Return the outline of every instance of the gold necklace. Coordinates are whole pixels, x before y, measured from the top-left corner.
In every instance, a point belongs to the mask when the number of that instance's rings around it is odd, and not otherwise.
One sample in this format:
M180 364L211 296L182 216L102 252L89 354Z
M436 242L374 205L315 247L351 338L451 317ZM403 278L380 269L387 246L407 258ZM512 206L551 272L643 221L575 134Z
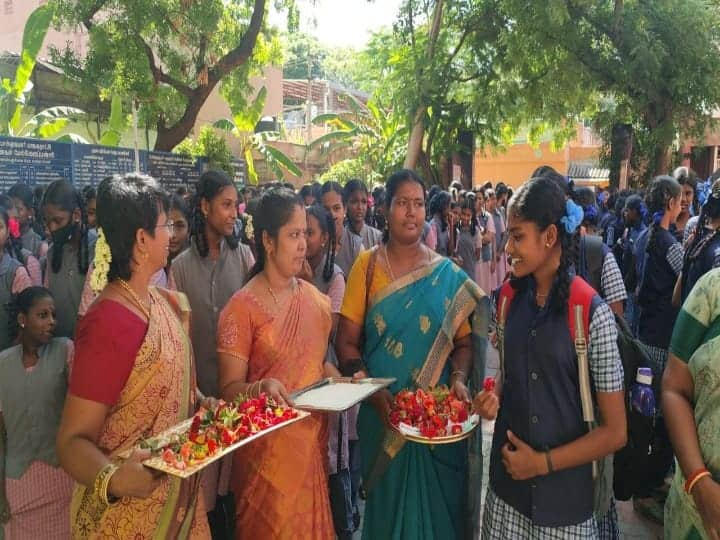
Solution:
M268 284L267 287L268 291L273 299L276 305L280 307L280 302L273 289L267 276L265 276L265 278ZM296 281L294 277L291 284L291 292L292 290L291 297L294 292L296 287Z
M383 245L383 251L385 260L390 274L391 280L393 283L396 279L389 259L387 248L387 244Z
M120 286L129 294L131 298L136 304L147 318L150 319L150 306L145 304L136 293L125 280L121 279L116 280Z
M389 258L387 248L387 244L383 244L383 252L386 264L390 273L391 281L395 281L396 280ZM432 263L432 255L430 250L426 248L426 252L428 256L428 263Z

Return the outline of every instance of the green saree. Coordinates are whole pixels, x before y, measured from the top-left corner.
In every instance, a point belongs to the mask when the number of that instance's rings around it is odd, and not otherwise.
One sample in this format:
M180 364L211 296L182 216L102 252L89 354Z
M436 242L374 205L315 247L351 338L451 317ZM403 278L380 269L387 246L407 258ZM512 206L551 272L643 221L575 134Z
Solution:
M372 405L363 404L359 413L358 426L364 481L368 491L363 532L363 539L404 539L465 538L478 531L481 466L481 430L477 430L473 438L455 444L431 446L408 442L394 432L388 432ZM393 394L405 388L426 387L448 382L451 369L448 360L454 346L454 338L463 322L472 320L474 363L470 382L472 392L481 386L484 372L489 303L483 292L455 265L445 258L395 281L370 298L365 323L364 361L372 377L394 377L398 381L389 388Z

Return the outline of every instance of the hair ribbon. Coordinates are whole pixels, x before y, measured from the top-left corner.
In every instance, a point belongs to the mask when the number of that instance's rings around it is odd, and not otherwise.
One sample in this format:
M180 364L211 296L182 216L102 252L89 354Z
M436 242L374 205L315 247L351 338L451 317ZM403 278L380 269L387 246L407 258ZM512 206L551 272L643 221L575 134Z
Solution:
M564 215L560 220L560 222L564 227L568 234L574 234L575 232L582 222L584 217L584 211L582 207L574 202L571 198L566 201L565 217Z

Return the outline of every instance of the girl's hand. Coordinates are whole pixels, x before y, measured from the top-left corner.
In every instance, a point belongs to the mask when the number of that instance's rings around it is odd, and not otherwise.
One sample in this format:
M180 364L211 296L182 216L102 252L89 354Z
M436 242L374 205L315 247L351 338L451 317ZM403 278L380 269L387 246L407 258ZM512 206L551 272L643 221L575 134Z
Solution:
M160 474L154 473L143 465L142 462L150 458L151 454L149 450L139 449L135 449L129 458L120 465L118 470L114 473L110 479L108 487L108 494L117 497L130 497L144 499L148 498L159 486L165 474Z
M509 441L501 448L502 461L509 475L515 480L527 480L547 473L547 465L545 456L541 453L536 451L508 430L507 435Z
M260 393L264 393L269 397L276 401L277 404L282 407L292 407L293 404L283 384L279 381L272 378L262 379L261 383L259 386Z
M720 485L711 478L707 477L698 481L692 492L692 495L702 519L704 527L709 537L716 540L720 538Z
M473 405L472 410L486 420L494 420L497 416L499 405L499 400L495 392L489 392L484 390L478 393L473 401Z

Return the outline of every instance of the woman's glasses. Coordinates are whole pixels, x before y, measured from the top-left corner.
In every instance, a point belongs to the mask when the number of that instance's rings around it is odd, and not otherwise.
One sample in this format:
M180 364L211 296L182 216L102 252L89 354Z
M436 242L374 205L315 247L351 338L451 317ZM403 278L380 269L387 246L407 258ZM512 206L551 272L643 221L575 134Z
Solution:
M167 228L168 232L168 233L172 235L175 229L175 222L169 220L166 224L158 226L155 228Z

